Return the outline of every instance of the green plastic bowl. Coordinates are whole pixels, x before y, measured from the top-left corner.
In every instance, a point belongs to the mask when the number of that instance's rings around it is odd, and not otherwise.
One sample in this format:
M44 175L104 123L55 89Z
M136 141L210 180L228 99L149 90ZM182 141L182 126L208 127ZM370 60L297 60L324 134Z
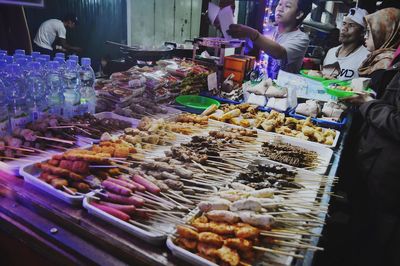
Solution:
M195 109L200 110L204 110L206 109L213 104L217 105L219 108L220 104L217 100L216 100L206 97L195 95L181 95L176 98L176 102L184 106Z
M327 93L338 98L350 97L351 96L355 95L355 93L350 91L345 91L338 89L330 88L329 86L334 83L335 83L341 86L350 86L351 83L349 81L331 80L327 80L323 82L322 83L324 88Z
M318 82L326 81L326 79L322 77L319 77L309 76L308 73L309 70L303 69L304 70L300 70L300 74L305 77L313 80L320 81Z

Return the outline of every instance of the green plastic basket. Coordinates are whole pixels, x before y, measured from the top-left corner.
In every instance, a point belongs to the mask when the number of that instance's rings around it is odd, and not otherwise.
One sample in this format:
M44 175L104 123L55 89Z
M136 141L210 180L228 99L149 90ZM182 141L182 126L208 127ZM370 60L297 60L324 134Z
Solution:
M300 74L305 77L313 80L320 81L318 82L326 81L326 79L322 77L309 76L308 73L309 70L303 69L304 70L300 70Z
M349 81L331 80L327 80L322 82L324 88L327 93L338 98L340 98L349 97L354 95L357 94L351 91L346 91L338 89L330 88L329 86L334 83L339 85L340 86L350 86L351 83Z
M213 104L217 105L219 108L220 104L217 100L206 97L195 95L181 95L176 98L176 102L184 106L195 109L200 110L204 110L206 109Z

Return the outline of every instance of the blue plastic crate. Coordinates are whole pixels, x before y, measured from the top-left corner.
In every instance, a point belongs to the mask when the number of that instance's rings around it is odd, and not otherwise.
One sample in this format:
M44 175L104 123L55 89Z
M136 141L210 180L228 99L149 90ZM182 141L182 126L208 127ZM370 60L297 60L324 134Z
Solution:
M320 119L316 118L311 118L311 119L315 124L320 126L325 127L336 129L341 129L346 125L347 121L347 117L343 117L340 122L333 122ZM289 111L288 115L297 119L305 119L308 117L303 115L295 113L295 108L293 108Z

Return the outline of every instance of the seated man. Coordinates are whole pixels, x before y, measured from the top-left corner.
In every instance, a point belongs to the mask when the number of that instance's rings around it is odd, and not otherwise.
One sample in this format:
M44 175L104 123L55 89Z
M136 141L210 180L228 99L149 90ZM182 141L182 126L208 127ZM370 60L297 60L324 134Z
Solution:
M342 44L329 50L323 63L324 66L330 65L338 63L340 67L340 72L336 79L343 80L348 80L358 78L358 69L369 54L367 48L363 46L364 42L364 37L365 27L364 16L368 14L364 9L356 8L351 8L349 14L344 19L340 33L339 40Z

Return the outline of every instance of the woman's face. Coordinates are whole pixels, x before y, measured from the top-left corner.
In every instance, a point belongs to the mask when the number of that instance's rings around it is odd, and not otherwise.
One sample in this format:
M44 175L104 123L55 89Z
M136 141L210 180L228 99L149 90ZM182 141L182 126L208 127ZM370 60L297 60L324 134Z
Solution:
M365 39L365 44L367 48L368 51L373 52L375 49L375 47L370 27L368 26L366 31L365 34L364 41Z

